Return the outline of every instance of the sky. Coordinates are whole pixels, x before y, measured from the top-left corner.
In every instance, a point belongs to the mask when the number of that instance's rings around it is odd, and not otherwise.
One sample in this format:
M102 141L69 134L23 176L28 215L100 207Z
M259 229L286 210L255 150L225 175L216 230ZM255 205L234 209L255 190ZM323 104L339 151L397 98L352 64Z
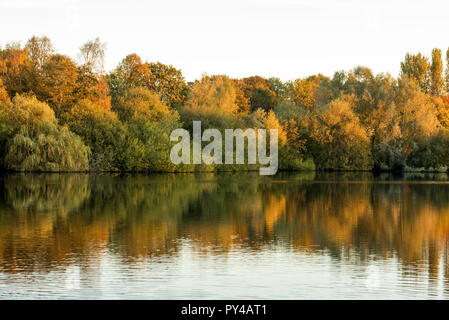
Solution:
M106 70L111 71L127 54L136 53L145 60L170 64L180 69L188 81L200 78L202 73L215 74L225 74L237 78L255 75L266 77L277 77L285 81L320 73L331 77L334 71L351 69L357 65L369 66L375 73L388 72L394 76L398 75L401 62L407 52L421 52L429 56L433 47L441 48L445 54L449 44L449 1L373 0L360 1L352 0L173 0L154 1L121 0L0 0L0 42L2 46L11 41L19 41L23 46L32 35L49 36L58 52L76 58L80 46L87 41L99 37L107 46L105 64Z

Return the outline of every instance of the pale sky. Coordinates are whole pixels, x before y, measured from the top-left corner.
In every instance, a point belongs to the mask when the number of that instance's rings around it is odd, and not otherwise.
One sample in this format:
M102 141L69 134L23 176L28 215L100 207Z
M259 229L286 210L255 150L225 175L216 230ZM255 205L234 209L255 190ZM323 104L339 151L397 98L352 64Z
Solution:
M2 46L11 41L20 41L23 46L32 35L48 35L59 52L76 58L79 47L88 40L98 37L107 44L105 65L107 71L113 69L127 54L137 53L145 60L162 62L180 68L188 81L198 78L205 72L209 74L226 74L232 77L243 77L257 74L266 77L276 76L285 81L318 73L330 76L337 70L348 70L357 65L367 65L375 72L389 72L394 76L398 75L400 62L407 52L421 52L429 56L433 47L439 47L445 53L449 43L449 1L437 0L418 1L402 0L391 1L321 0L176 0L146 1L128 0L124 1L104 0L0 0L0 42Z

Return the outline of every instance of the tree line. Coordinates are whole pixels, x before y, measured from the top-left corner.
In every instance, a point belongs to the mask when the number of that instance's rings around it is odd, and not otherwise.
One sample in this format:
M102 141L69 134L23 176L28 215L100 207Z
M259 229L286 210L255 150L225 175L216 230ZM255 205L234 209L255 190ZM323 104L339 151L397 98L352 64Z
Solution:
M349 71L338 71L331 78L320 74L285 82L277 78L265 78L258 76L236 79L223 75L203 75L198 81L186 82L180 69L158 62L143 61L137 54L127 55L111 73L104 70L105 45L98 38L81 45L77 60L57 53L49 38L32 36L23 47L18 43L10 43L0 50L0 168L4 170L31 171L157 171L171 172L203 170L250 170L251 166L229 165L173 165L169 156L171 147L170 134L173 129L183 127L191 131L192 120L202 120L202 128L254 128L279 129L279 168L288 170L447 170L449 159L449 48L446 54L444 64L441 49L433 49L430 58L420 53L406 54L397 79L386 73L374 74L368 67L358 66Z

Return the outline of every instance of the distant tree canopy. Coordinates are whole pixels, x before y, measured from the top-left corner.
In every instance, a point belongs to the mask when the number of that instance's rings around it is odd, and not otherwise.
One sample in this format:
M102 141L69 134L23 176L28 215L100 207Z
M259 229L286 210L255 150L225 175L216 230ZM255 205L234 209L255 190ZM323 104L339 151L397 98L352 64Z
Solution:
M88 41L81 46L76 60L56 52L49 38L32 36L23 47L18 43L9 43L0 50L0 168L23 171L111 170L118 171L164 171L168 172L202 170L245 170L251 167L175 165L168 159L171 147L170 134L173 129L182 127L191 130L193 121L200 120L203 128L256 128L277 129L279 137L279 167L290 170L310 169L327 170L412 170L419 169L446 170L449 165L449 49L444 53L438 48L433 49L429 57L420 53L407 53L400 65L400 74L397 79L386 73L374 74L368 67L358 66L348 71L338 71L331 78L321 74L312 75L284 82L278 78L265 78L257 75L239 79L221 75L204 75L199 79L187 84L180 69L158 62L148 62L135 53L127 55L110 73L103 69L107 46L98 38Z
M142 59L136 54L130 54L122 60L118 66L109 76L109 83L113 97L113 101L124 93L128 89L132 87L145 87L160 95L164 102L172 106L181 105L186 99L188 88L181 71L170 65L165 65L159 62L155 63L142 62Z

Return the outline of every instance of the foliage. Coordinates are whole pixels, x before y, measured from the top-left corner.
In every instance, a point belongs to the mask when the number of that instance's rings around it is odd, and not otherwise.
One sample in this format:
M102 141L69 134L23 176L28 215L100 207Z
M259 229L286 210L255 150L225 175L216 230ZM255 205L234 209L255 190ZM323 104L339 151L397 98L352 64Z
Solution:
M263 78L259 76L251 76L253 77L244 78L236 82L236 83L242 92L249 103L250 111L254 111L259 108L268 111L273 109L278 101L276 94L270 82Z
M43 64L42 69L42 78L37 81L37 86L34 91L39 99L46 102L53 107L57 114L70 106L74 101L73 93L76 87L77 75L77 68L73 61L69 57L58 54L51 56L46 63Z
M290 91L290 95L291 99L295 104L311 109L316 106L316 90L320 85L322 81L329 81L329 79L321 74L308 77L304 79L298 79L294 82L292 87Z
M434 96L442 96L445 90L444 85L445 85L443 75L443 64L441 54L441 50L436 48L432 49L432 59L430 73L430 93Z
M415 55L407 53L403 62L401 62L401 75L409 78L417 82L419 86L424 92L428 93L430 90L430 71L431 65L428 58L419 53Z
M22 126L19 131L8 144L8 147L4 162L4 168L19 171L84 171L89 169L88 162L88 156L91 150L84 145L81 139L73 133L69 131L67 127L55 128L57 127L48 127L42 130L36 135L28 130L27 126Z
M3 102L9 102L10 99L5 87L4 87L2 79L0 77L0 103Z
M441 49L433 48L430 58L420 53L406 55L398 79L386 73L375 74L368 67L358 66L348 71L337 71L331 78L318 74L284 82L274 77L267 79L260 76L232 79L225 75L204 75L200 79L187 84L180 70L171 65L146 61L136 54L127 55L112 72L104 73L105 46L98 38L87 42L81 46L77 65L70 57L56 53L49 38L32 36L23 48L17 43L7 44L0 52L0 167L18 170L52 170L177 171L227 170L249 170L252 166L173 165L168 157L173 143L168 135L176 128L192 129L192 121L201 120L202 129L253 128L279 129L279 165L281 169L292 170L316 169L321 170L402 170L420 168L428 170L448 167L449 134L449 49L446 53L445 71Z
M159 62L154 63L149 63L149 67L151 72L148 88L160 95L162 100L163 101L171 106L179 106L183 104L186 98L188 89L187 85L181 71L175 68L171 65L166 65Z
M114 110L122 121L126 122L132 119L140 119L154 121L161 121L168 117L175 116L175 112L169 109L169 107L162 102L158 94L154 93L143 87L136 87L128 90L114 107Z
M0 109L0 138L3 142L1 151L3 160L1 165L6 169L22 171L71 171L88 170L88 156L91 150L84 145L81 139L65 127L59 126L53 111L47 104L40 102L34 97L16 95L11 104L1 104Z
M305 134L309 141L308 148L318 169L326 169L347 170L349 169L368 170L372 169L372 163L371 152L369 142L369 136L366 130L360 122L353 109L353 101L351 97L346 96L335 100L328 104L319 108L315 111L310 113L304 123Z
M102 74L104 71L104 60L106 45L101 42L99 38L94 39L96 40L91 40L87 42L80 47L79 58L81 65L89 70L94 73L98 74Z
M193 120L201 120L204 128L216 127L217 128L232 128L235 116L238 111L238 107L236 103L236 91L232 81L226 76L211 76L204 75L201 80L194 83L188 98L184 106L180 111L181 117L186 125L190 126Z
M14 97L17 93L21 93L27 91L30 85L29 76L31 66L31 62L28 55L28 49L26 48L22 49L19 43L10 43L2 51L0 48L0 77L10 97Z
M126 138L125 128L114 112L105 110L90 100L84 99L76 103L65 116L64 120L72 131L80 136L86 145L91 148L92 154L89 160L90 168L94 170L119 170L121 166L118 160L120 154L117 148L121 143L128 142Z

